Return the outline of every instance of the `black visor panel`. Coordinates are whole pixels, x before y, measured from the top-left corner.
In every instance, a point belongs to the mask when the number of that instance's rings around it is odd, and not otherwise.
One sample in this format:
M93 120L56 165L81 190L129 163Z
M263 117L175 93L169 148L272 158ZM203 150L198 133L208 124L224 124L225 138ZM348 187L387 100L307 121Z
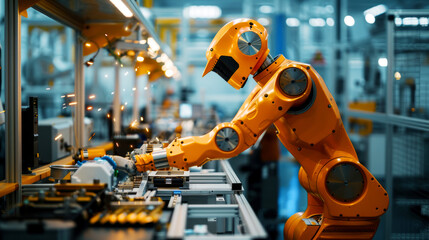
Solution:
M228 81L239 67L239 65L232 57L228 56L221 56L218 60L215 66L214 65L213 71L217 73L220 76L226 81L228 82Z

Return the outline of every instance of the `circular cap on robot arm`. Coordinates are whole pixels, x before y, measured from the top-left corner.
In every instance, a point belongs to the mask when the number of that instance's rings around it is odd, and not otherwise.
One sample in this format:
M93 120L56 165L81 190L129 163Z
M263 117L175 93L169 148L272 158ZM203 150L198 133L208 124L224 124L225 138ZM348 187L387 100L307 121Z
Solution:
M268 35L267 31L261 24L254 20L245 18L242 18L231 21L221 28L212 41L206 53L206 56L208 61L203 74L204 77L208 72L213 71L219 75L232 86L239 90L245 83L250 74L255 74L258 69L263 63L269 52L267 45L267 41Z

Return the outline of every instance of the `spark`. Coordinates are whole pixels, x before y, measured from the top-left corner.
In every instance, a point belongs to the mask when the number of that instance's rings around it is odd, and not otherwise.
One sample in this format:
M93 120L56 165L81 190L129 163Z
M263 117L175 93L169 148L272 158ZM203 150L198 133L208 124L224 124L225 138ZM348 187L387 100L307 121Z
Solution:
M147 90L149 88L145 87L144 86L144 90Z
M121 109L120 107L121 111L123 111L125 107L124 105L121 105Z
M127 76L128 75L128 71L124 73L124 76Z
M125 102L124 105L126 106L128 103L129 102Z
M131 91L136 91L136 87L135 87L131 89L133 90Z
M68 94L67 97L75 97L75 94Z
M112 95L115 93L112 91L111 94Z
M47 87L49 88L46 88L47 91L51 90L51 88Z
M62 136L62 134L57 135L54 139L55 141L59 140Z
M89 141L91 141L94 136L95 136L95 132L93 132L88 140Z
M109 113L107 114L107 118L110 118L111 117Z
M65 95L62 95L61 98L65 98Z
M88 106L87 109L89 111L93 110L93 107L92 106Z
M131 123L131 127L136 127L138 124L137 120L135 120Z
M119 147L119 143L117 142L115 143L116 147Z
M91 43L85 43L86 48L87 47L91 47Z
M0 110L0 114L3 113L5 113L5 110L1 111Z
M147 128L144 129L148 132L149 132L149 129Z
M95 99L96 97L96 95L94 94L91 95L87 98L91 99Z
M98 111L101 111L102 109L103 108L98 108L97 112Z
M142 117L140 117L140 121L142 121L143 123L144 118Z
M77 104L76 100L75 102L71 102L70 101L69 106L76 105Z
M103 75L106 77L104 78L108 78L108 74Z
M156 136L156 141L159 142L158 136L157 138Z
M136 73L138 70L138 68L135 68Z

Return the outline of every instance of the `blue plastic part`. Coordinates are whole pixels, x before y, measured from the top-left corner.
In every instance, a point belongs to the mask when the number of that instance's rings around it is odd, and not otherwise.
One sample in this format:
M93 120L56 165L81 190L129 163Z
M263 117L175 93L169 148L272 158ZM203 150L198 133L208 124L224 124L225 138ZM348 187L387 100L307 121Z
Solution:
M82 160L84 161L78 161L77 160L76 165L80 167L81 166L83 166L81 165L87 162L87 160Z
M116 169L117 165L115 161L110 157L106 155L107 156L100 157L102 158L98 157L94 158L94 160L104 160L108 162L112 165L113 169Z
M181 191L173 191L173 195L181 195Z

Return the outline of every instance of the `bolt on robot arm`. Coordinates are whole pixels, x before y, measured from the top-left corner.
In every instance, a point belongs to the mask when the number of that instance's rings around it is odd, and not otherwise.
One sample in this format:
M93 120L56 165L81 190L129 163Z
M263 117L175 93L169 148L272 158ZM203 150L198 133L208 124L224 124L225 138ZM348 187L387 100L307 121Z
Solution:
M272 123L276 126L280 140L301 165L299 176L300 183L308 193L308 205L305 213L298 213L289 218L285 225L284 232L285 239L317 239L321 238L340 239L354 238L371 239L377 230L379 218L388 208L389 199L386 192L368 170L360 164L342 123L338 108L323 80L310 65L288 60L281 55L273 59L269 54L266 29L256 21L249 19L237 19L225 25L216 35L207 52L208 61L204 75L211 71L215 72L236 89L240 89L245 83L250 73L258 84L254 89L231 122L219 124L210 132L203 136L176 139L166 149L148 154L135 156L137 170L143 171L169 167L175 167L186 170L191 166L202 165L209 160L229 158L235 156L255 143L259 135Z

